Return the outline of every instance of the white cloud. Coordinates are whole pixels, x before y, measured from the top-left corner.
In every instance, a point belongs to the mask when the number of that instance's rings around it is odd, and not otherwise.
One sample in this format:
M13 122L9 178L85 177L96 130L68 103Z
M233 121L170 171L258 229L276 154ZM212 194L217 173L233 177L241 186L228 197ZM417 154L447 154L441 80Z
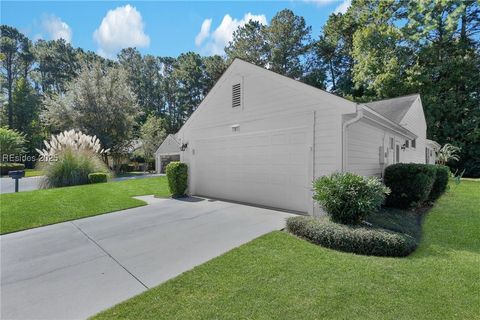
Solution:
M307 3L311 3L315 4L320 7L323 6L329 5L335 3L339 3L335 9L334 12L335 14L340 13L345 13L350 6L351 4L351 0L303 0L303 2Z
M150 37L144 33L144 23L140 12L130 5L126 5L109 11L103 19L99 27L94 31L93 36L99 47L97 52L101 55L107 57L113 57L117 52L123 48L132 47L148 47L150 43Z
M203 21L201 29L199 33L195 39L195 43L199 46L206 40L204 45L201 50L206 54L224 54L224 48L233 38L233 34L237 29L239 27L244 25L250 21L250 20L257 21L262 24L267 25L267 20L265 15L255 15L251 13L246 13L242 19L238 20L231 17L228 13L224 16L219 26L210 34L211 19L207 19ZM208 24L208 33L203 32L207 29ZM197 42L201 37L202 41Z
M47 33L49 38L53 40L57 40L61 38L65 40L66 42L70 43L72 38L72 31L68 24L63 21L58 17L52 14L48 15L42 16L41 24L41 28L43 32ZM43 36L37 35L39 39Z
M351 4L351 0L343 0L343 2L337 6L335 10L334 11L335 14L340 13L345 13L347 11Z
M200 46L203 42L210 34L210 29L212 21L212 19L205 19L202 24L201 29L197 36L195 38L195 44L198 46Z

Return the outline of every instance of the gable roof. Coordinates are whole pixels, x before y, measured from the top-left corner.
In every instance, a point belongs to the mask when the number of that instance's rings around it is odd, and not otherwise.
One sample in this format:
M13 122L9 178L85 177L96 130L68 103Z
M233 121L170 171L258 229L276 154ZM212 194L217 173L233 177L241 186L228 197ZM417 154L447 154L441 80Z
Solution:
M405 114L409 111L414 102L419 98L419 94L412 94L414 95L409 95L395 98L376 101L365 103L366 106L390 120L396 123L400 123L400 121L404 118Z
M155 153L155 154L159 155L164 154L173 154L180 153L180 142L176 139L176 135L174 134L169 134L164 140Z

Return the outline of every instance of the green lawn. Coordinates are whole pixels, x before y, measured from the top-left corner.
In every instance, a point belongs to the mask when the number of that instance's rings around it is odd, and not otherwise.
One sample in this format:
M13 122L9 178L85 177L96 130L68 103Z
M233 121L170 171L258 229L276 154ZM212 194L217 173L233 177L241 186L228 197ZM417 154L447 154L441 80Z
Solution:
M480 182L464 181L458 186L452 185L449 193L443 196L428 214L424 223L424 234L419 249L407 258L390 258L370 257L338 252L313 245L284 232L273 232L255 240L157 287L97 315L94 319L409 319L480 319Z
M25 169L25 177L32 177L41 176L43 175L43 171L42 170L34 169Z
M165 177L132 180L79 186L14 193L0 195L0 233L7 233L80 218L144 205L145 202L132 198L133 196L153 194L161 196L169 196L168 186Z

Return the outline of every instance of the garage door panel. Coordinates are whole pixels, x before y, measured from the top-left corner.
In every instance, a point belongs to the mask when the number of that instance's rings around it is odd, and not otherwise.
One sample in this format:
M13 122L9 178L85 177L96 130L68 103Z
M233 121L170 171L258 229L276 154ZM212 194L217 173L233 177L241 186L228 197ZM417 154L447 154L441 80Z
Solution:
M195 154L194 158L195 168L193 181L195 185L194 189L196 194L225 199L306 212L309 201L309 175L308 147L312 132L306 127L251 134L240 134L227 137L194 141Z

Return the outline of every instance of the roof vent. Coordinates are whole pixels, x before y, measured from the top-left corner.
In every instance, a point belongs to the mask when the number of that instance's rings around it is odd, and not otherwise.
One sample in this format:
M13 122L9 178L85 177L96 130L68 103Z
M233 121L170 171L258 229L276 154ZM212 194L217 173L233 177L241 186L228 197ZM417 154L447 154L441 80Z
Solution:
M239 83L232 85L232 106L233 108L241 106L241 84Z

